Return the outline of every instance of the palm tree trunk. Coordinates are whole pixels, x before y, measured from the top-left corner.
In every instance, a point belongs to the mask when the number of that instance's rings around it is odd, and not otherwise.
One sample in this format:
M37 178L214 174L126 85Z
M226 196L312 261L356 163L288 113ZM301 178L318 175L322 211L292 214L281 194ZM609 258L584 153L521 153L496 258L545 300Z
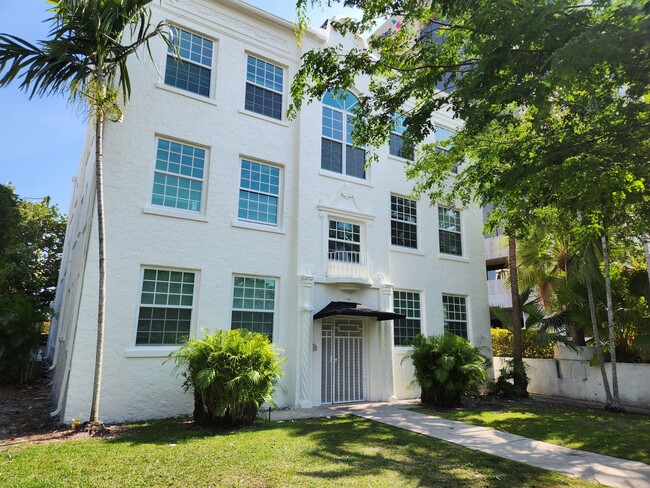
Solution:
M524 397L528 396L527 391L527 381L525 376L523 358L522 328L521 311L521 306L519 296L516 248L516 239L513 237L509 237L508 245L509 251L509 269L511 289L512 307L512 322L514 347L513 354L513 373L515 392L517 396Z
M586 282L588 299L594 342L595 345L604 386L606 397L606 406L612 406L612 396L606 371L602 349L602 346L600 342L593 292L591 277L587 275Z
M95 150L96 154L95 167L96 198L98 223L99 269L98 314L95 371L93 385L93 392L90 417L90 422L94 424L100 423L99 416L99 408L103 359L104 334L105 326L106 280L106 254L104 208L103 179L103 146L104 114L102 109L98 107L96 115L95 128Z
M605 231L601 237L604 266L607 312L611 361L612 379L612 389L613 397L612 410L617 411L625 411L621 403L619 394L616 361L615 341L614 322L610 271L610 265L608 251L608 241Z

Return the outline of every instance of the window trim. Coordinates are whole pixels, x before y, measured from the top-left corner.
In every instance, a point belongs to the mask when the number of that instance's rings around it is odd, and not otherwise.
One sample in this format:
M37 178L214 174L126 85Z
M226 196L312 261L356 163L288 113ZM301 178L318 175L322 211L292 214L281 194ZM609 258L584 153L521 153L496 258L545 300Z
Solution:
M443 292L441 295L441 300L440 302L442 309L443 332L449 332L447 327L446 322L464 322L465 330L467 338L465 337L468 341L471 340L470 329L470 315L469 296L460 294L448 293ZM458 298L463 300L465 319L464 321L460 320L450 320L445 318L444 304L445 297L454 298ZM461 334L459 337L463 337ZM450 332L456 334L454 332Z
M390 214L391 247L394 248L416 251L420 250L420 229L418 223L418 201L395 193L390 193L391 200L390 205L391 205ZM403 224L415 226L415 232L416 246L414 247L393 243L393 222L400 222ZM415 203L415 223L404 221L393 217L392 207L393 203L393 198L397 198Z
M265 120L271 121L285 125L286 123L286 99L285 94L287 90L288 67L265 56L247 50L244 52L245 58L244 87L244 107L241 109L244 113L261 117ZM253 86L281 95L281 110L279 119L252 110L246 109L246 85L250 83ZM248 80L247 74L248 62L249 57L253 58L283 70L282 89L281 93L275 90Z
M407 316L405 320L419 320L419 333L422 334L424 327L424 304L423 302L425 293L421 290L399 289L393 289L393 311L397 313L403 313L401 309L395 308L396 293L412 293L418 295L419 308L419 312L420 316L416 319L412 317ZM400 321L394 319L393 324L393 348L407 348L411 346L408 344L396 344L395 340L396 338L395 333L396 323Z
M272 331L271 338L273 343L277 345L277 341L279 333L278 326L280 283L280 278L276 276L258 274L238 273L233 273L231 281L230 312L229 318L230 322L230 330L233 330L232 315L233 311L268 312L268 310L237 308L234 307L234 298L235 282L236 278L246 278L270 280L274 280L275 284L274 293L274 307L272 311L273 315Z
M438 210L437 214L438 246L438 252L440 257L462 259L466 259L465 254L465 244L463 238L464 233L463 230L463 219L461 218L462 212L456 208L443 206L444 205L437 205L438 209L452 210L458 213L459 224L460 230L456 231L441 228L440 214L440 210ZM459 254L450 253L442 251L442 242L440 238L440 232L446 232L458 234L459 236L461 251Z
M211 63L209 67L198 62L182 58L179 53L179 57L182 61L210 70L210 74L209 95L205 95L167 83L165 81L167 66L167 61L170 56L174 57L173 53L169 53L169 49L166 44L163 44L163 53L162 64L163 68L160 72L160 80L157 86L176 93L189 96L198 100L207 101L214 101L216 90L216 77L218 40L212 36L202 32L197 29L181 25L175 22L169 24L169 28L172 28L187 32L208 41L212 42L212 52Z
M237 194L237 206L236 215L234 222L250 228L256 228L250 226L260 226L270 230L283 229L284 177L284 166L272 163L255 158L251 158L244 155L240 155L239 160L239 184ZM278 169L279 173L278 178L277 212L276 217L276 223L270 223L257 220L239 218L239 208L240 194L242 190L249 191L253 193L268 195L260 191L254 191L243 189L241 185L241 177L242 165L244 160L256 164Z

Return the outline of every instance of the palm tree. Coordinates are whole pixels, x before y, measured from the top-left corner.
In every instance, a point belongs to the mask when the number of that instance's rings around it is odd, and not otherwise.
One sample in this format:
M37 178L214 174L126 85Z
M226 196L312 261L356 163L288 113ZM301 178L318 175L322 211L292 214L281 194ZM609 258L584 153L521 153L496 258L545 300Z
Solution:
M527 380L525 374L523 358L522 323L520 302L519 301L519 293L516 238L512 236L508 238L508 263L509 275L512 303L512 326L514 347L513 356L513 369L515 394L519 397L528 397Z
M121 121L122 112L118 103L120 95L124 104L130 99L131 89L126 60L144 45L150 58L149 41L160 35L169 45L164 22L151 25L151 13L147 5L151 0L49 0L53 5L49 38L33 44L9 34L0 34L0 88L18 80L19 87L28 93L29 97L65 93L74 101L83 101L94 119L95 133L95 177L99 254L99 294L96 359L90 420L91 425L99 425L99 402L102 370L106 293L106 260L103 173L103 134L105 121Z

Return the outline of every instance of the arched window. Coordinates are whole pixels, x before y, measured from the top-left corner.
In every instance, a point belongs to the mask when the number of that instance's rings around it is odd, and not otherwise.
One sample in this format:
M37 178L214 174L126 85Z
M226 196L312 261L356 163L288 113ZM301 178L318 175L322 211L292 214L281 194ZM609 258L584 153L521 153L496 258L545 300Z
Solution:
M344 92L340 91L335 93L328 91L323 98L322 127L321 168L326 170L359 178L365 178L365 149L353 146L351 134L354 125L355 111L358 107L358 99L349 91Z

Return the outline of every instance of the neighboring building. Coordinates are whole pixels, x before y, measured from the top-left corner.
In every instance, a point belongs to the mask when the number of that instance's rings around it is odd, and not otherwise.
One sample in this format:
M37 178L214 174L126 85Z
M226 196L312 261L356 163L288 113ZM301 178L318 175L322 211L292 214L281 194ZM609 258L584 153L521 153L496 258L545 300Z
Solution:
M510 290L506 283L508 279L508 241L501 228L492 234L484 234L484 249L488 291L488 301L490 307L500 307L508 310L512 310L512 299ZM487 206L483 208L483 220L486 221L492 206ZM491 325L497 327L502 327L500 321L494 317L491 317Z
M366 149L352 147L348 135L356 99L354 93L308 104L295 120L286 120L290 83L306 50L342 43L348 47L366 47L363 39L342 37L327 25L307 31L301 47L295 40L292 23L236 0L152 2L154 21L166 19L172 22L183 63L176 61L159 40L152 47L157 66L132 58L130 68L134 95L122 123L108 123L105 133L105 186L108 278L107 285L106 339L100 412L107 422L170 416L192 412L192 396L183 392L172 364L163 362L185 337L201 334L201 329L244 327L268 334L286 358L282 387L275 398L279 406L306 407L323 403L417 397L420 391L407 388L412 376L411 363L401 361L416 333L439 334L448 329L489 350L490 340L480 208L447 208L409 197L412 187L403 174L411 148L404 147L398 123L388 146L376 148L380 162L365 168ZM94 143L91 126L75 183L48 355L54 362L54 389L62 421L88 418L95 357L97 293L97 239L93 179ZM449 113L438 113L434 123L452 131L457 123ZM407 316L402 321L383 320L393 311ZM368 85L362 80L356 88L361 94Z

